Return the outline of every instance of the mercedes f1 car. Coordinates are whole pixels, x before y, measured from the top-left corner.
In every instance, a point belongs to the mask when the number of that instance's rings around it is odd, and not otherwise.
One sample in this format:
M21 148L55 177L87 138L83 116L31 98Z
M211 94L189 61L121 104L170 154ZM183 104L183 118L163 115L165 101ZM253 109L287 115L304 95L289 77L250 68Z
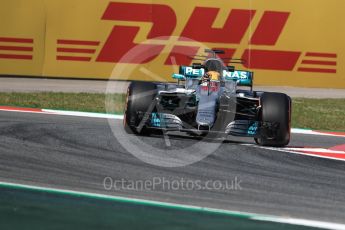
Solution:
M223 136L229 135L255 138L254 139L257 144L267 146L286 146L290 140L291 98L284 93L253 91L253 72L237 70L229 63L244 63L239 59L220 59L217 54L223 54L223 50L204 50L208 55L192 57L201 63L194 63L190 66L180 66L179 73L172 76L178 83L131 82L128 88L124 116L124 127L127 133L142 135L148 135L154 133L176 131L185 132L192 135Z

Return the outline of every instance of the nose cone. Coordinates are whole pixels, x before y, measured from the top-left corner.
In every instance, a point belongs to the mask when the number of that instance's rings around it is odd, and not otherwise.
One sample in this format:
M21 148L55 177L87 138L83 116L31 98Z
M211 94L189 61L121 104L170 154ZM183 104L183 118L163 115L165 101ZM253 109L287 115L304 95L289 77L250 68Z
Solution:
M210 128L212 127L215 119L214 112L215 111L205 110L199 110L197 116L196 121L199 126L206 126Z
M216 102L218 97L218 92L210 92L209 94L202 91L200 93L196 121L199 126L207 126L210 128L213 126L215 119Z

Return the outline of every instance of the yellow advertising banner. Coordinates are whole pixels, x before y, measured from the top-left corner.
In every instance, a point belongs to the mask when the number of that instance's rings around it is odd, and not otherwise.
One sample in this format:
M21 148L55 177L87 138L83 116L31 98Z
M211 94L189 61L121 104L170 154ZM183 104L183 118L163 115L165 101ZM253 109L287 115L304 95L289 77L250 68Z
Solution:
M45 36L45 23L46 17L44 0L2 0L0 3L0 74L5 75L28 75L41 76L44 62Z
M178 71L178 65L188 65L201 60L191 60L189 56L202 55L205 48L222 49L227 52L221 56L226 63L232 58L244 59L242 64L234 64L237 69L249 69L255 72L254 84L259 85L276 85L310 87L345 88L345 46L345 28L342 24L342 10L345 6L344 0L311 0L289 1L263 0L192 0L188 1L176 0L133 0L129 1L85 0L4 0L0 9L0 46L0 74L14 74L50 77L138 80L171 81L171 74Z

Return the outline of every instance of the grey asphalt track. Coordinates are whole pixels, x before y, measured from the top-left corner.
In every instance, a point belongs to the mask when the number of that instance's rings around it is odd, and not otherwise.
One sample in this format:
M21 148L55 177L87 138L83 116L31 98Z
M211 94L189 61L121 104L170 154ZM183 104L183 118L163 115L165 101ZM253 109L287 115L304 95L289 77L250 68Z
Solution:
M233 210L332 222L345 223L345 162L263 149L242 144L254 142L250 139L229 139L212 154L201 161L184 167L168 168L150 165L141 161L126 151L114 137L107 120L103 119L23 113L0 112L0 180L10 182L123 196ZM208 180L230 181L236 178L241 181L241 189L233 190L199 190L165 189L158 187L153 190L104 190L103 181L105 177L137 181L142 180L151 180L156 177L165 178L169 180L201 180L203 184ZM329 147L345 143L344 138L293 134L291 146L310 146ZM199 140L174 135L169 137L172 146L188 146ZM140 137L142 141L164 148L165 142L161 137ZM121 120L116 123L121 127Z

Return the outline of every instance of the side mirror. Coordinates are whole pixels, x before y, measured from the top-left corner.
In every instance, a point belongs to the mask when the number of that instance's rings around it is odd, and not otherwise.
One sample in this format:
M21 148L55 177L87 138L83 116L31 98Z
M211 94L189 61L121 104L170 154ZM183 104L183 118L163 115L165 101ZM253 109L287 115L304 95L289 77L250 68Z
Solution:
M234 72L235 71L235 67L233 66L227 66L227 70L230 72Z
M198 63L193 63L192 66L193 69L200 69L204 67L202 64Z
M173 79L182 80L182 81L186 80L186 77L184 75L180 74L173 74L172 77Z

